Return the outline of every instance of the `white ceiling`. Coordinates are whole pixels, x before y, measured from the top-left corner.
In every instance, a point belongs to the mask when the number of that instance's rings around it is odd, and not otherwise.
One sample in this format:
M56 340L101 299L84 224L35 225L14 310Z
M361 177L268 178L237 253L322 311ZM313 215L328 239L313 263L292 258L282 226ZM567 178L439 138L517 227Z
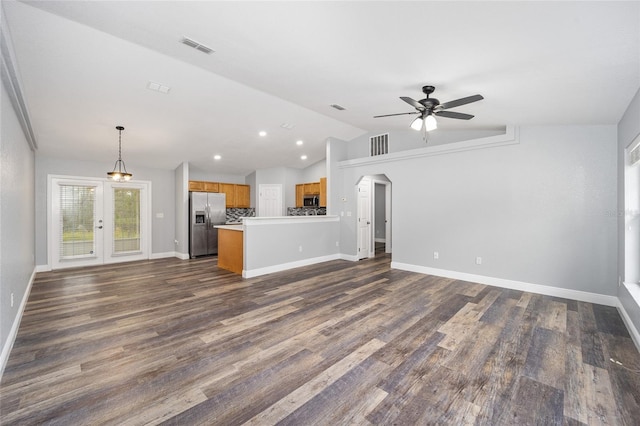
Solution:
M123 125L123 157L134 174L135 166L173 169L185 160L201 169L221 173L246 174L258 169L281 166L302 168L324 158L326 137L349 140L364 133L406 129L413 117L407 116L373 119L374 115L413 111L399 96L422 99L421 86L436 85L434 96L443 102L478 93L486 99L455 110L477 115L472 121L439 119L439 131L495 129L507 125L616 124L640 85L640 2L453 2L334 2L40 1L3 1L2 6L10 30L23 87L41 154L85 160L104 159L107 169L114 162L117 148L117 125ZM184 35L215 49L209 56L179 43ZM146 89L150 81L171 87L167 95ZM347 108L339 112L328 105L336 103ZM296 126L290 131L279 126L285 122ZM260 129L269 132L263 139L257 135ZM302 148L295 145L297 139L305 140ZM222 155L220 162L212 159L214 154Z

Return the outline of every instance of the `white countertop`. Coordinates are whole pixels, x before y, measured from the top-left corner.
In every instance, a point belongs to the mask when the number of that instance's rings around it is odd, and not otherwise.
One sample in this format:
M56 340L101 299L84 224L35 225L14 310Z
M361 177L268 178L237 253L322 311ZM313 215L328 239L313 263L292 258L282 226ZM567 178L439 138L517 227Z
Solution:
M217 225L213 227L215 228L228 230L237 231L243 231L243 225Z

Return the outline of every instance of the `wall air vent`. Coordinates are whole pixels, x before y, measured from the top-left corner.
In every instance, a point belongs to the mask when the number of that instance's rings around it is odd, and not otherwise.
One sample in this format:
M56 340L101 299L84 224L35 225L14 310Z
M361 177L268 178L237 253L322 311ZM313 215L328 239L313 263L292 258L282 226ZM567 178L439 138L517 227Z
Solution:
M187 37L182 37L184 38L180 41L184 44L200 51L207 54L210 54L214 52L214 50L194 40Z
M338 110L342 111L346 109L342 106L338 104L331 104L330 106L335 109Z
M370 156L374 156L386 154L388 153L388 141L389 133L379 135L370 137Z

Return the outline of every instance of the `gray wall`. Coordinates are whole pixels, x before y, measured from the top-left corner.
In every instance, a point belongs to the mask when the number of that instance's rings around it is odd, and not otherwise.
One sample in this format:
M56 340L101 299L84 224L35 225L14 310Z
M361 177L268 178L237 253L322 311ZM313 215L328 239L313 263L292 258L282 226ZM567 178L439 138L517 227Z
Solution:
M351 217L342 217L340 246L343 254L352 256L356 254L355 211L355 186L360 176L384 173L392 181L392 233L394 262L609 295L616 295L617 265L617 219L608 213L617 207L616 126L520 127L520 144L344 168L342 183L333 199L347 198L339 207L340 211L352 211ZM483 265L475 265L476 255L483 258ZM433 251L438 251L441 259L433 260Z
M408 128L408 130L382 132L389 133L389 141L388 152L392 153L431 146L439 145L504 134L505 129L463 131L465 130L436 130L428 133L428 138L426 142L423 138L423 133ZM370 151L369 138L379 134L365 134L349 142L348 147L348 159L362 158L370 156ZM407 122L408 127L413 118L409 118Z
M199 169L189 164L189 180L195 180L215 182L219 182L241 184L245 184L246 180L244 175L226 174L217 173L210 171Z
M624 212L625 208L624 199L625 199L624 184L624 150L634 139L640 132L640 89L635 95L621 120L618 125L618 159L618 212ZM639 301L634 300L624 285L618 287L617 294L621 303L637 330L640 330L640 310ZM624 215L619 213L618 233L618 276L624 279L625 273L625 240Z
M301 181L296 183L317 182L323 177L326 177L327 172L326 169L326 160L321 160L313 164L302 170L301 171L301 175L300 177Z
M113 168L108 161L76 161L44 156L36 154L36 206L36 265L47 265L47 180L49 174L81 177L106 178L106 172ZM152 244L151 253L170 253L174 252L176 202L175 204L175 172L171 170L150 169L140 168L132 164L127 168L134 176L134 180L152 181ZM164 218L157 218L156 213L164 213Z
M267 224L260 223L252 224L246 221L244 240L244 269L250 271L282 265L294 262L301 262L311 259L337 255L339 250L336 244L339 239L339 221L321 220L316 221L294 218L285 223Z
M34 255L35 247L34 205L35 201L34 182L35 166L34 155L29 146L3 83L1 91L0 109L2 113L2 122L0 134L0 338L3 356L9 356L6 352L12 343L9 339L12 327L18 319L19 309L24 298L28 296L27 291L30 279L35 267ZM10 293L14 293L14 306L10 307ZM4 357L0 366L0 374L4 367Z

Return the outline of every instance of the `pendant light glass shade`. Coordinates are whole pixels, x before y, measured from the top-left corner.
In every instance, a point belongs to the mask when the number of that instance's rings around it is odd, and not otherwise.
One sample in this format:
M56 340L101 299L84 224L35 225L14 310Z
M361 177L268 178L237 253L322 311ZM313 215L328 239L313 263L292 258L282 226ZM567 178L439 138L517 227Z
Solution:
M132 178L132 174L127 172L125 164L121 157L121 134L124 129L124 126L116 126L116 128L119 132L118 155L118 160L116 160L113 171L106 173L112 180L120 182L124 181L128 181Z
M421 130L423 122L423 121L422 117L418 117L411 123L410 127L415 130L417 131Z
M430 114L428 114L424 121L426 131L429 131L437 129L437 122L434 116Z

